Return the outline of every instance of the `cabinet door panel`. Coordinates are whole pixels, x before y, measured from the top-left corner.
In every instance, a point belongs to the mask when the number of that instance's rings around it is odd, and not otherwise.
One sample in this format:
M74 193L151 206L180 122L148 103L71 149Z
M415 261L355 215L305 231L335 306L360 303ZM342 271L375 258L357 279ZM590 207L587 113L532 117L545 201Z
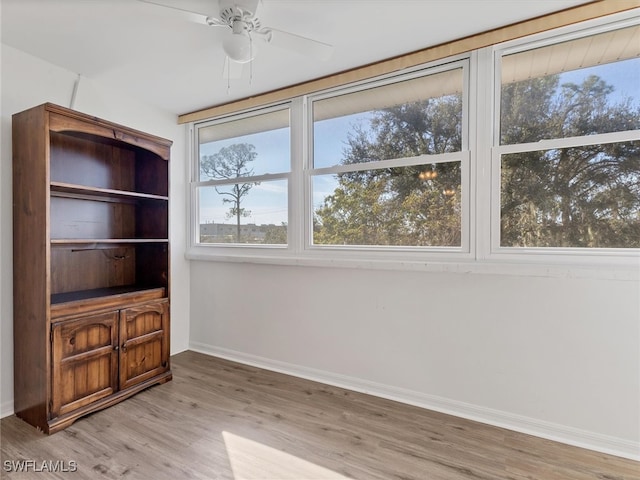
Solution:
M53 339L52 348L52 389L51 416L55 417L69 412L112 394L117 390L118 359L117 312L109 312L73 320L56 322L52 326Z
M169 313L167 300L164 300L122 310L120 316L120 338L121 342L120 355L120 388L124 389L160 374L169 370L169 352L168 331Z

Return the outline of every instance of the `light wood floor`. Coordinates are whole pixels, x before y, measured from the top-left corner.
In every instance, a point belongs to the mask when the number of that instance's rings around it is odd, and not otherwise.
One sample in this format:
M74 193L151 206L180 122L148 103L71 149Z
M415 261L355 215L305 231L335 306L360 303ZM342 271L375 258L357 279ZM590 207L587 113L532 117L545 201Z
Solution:
M640 480L640 463L572 447L442 414L222 360L191 352L184 352L172 358L174 381L147 390L120 404L80 420L66 430L51 436L45 436L12 415L0 421L2 478L125 479L171 480L194 479L290 479L437 480L441 479ZM77 462L77 471L73 473L9 473L5 471L6 461L26 460L45 461Z

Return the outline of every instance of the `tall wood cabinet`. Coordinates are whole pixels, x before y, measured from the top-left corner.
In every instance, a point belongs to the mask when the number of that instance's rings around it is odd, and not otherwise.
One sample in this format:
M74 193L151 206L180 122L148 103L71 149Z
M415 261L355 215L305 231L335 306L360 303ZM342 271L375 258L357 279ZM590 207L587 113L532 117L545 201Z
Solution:
M169 282L168 165L171 141L157 137L52 104L45 104L13 115L14 351L14 409L18 417L48 433L63 429L81 416L112 405L148 387L171 379L169 358Z

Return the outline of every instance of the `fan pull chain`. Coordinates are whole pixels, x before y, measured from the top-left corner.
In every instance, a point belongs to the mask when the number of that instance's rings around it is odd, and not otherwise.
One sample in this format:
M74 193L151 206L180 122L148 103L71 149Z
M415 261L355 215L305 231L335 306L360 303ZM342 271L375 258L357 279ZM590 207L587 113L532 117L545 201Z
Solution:
M230 95L230 60L228 56L225 57L225 58L227 78L227 95Z
M250 45L250 58L251 60L249 61L250 67L250 71L249 86L253 85L252 84L253 72L253 39L251 35L249 33Z

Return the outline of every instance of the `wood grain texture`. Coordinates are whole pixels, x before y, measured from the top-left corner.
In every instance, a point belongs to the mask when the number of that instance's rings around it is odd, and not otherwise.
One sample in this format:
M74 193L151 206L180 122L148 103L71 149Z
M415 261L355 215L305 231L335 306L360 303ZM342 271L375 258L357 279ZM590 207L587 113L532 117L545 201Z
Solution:
M50 355L49 332L50 264L48 243L49 239L49 197L48 193L49 177L49 163L48 118L42 106L12 116L13 182L13 331L27 333L14 335L14 399L15 411L36 425L45 425L47 418L47 393L50 387L48 370L42 366L47 364Z
M142 392L125 402L81 420L62 432L50 437L44 436L14 417L7 417L0 422L2 464L20 459L76 461L79 468L75 474L39 474L37 478L126 479L281 479L446 480L470 479L501 480L640 480L640 463L569 446L443 414L223 360L192 352L185 352L171 358L175 381ZM3 478L29 478L18 474L3 472Z
M172 141L98 118L53 104L48 103L43 106L51 113L51 119L50 130L57 132L70 132L87 135L93 138L100 137L105 144L112 144L118 146L124 143L153 152L165 160L169 160Z
M72 320L62 321L52 324L53 338L52 380L52 402L51 415L55 417L65 414L112 394L117 390L117 378L118 352L113 348L118 345L117 312L109 312Z
M69 425L79 417L114 404L155 383L163 383L171 379L168 357L169 334L168 293L169 289L168 168L171 141L48 103L12 115L14 250L14 409L17 416L44 432L54 432ZM162 327L133 340L134 354L120 354L120 340L131 342L130 333L120 330L121 311L150 310L140 318L162 317ZM142 306L143 299L165 298L164 302ZM129 358L134 358L126 369L121 368ZM123 371L128 376L122 380L118 377Z
M120 350L119 373L120 389L125 389L161 374L169 370L169 304L167 299L156 302L152 302L141 306L128 308L121 311L120 316Z
M131 306L166 297L166 292L164 288L154 288L144 289L134 285L119 287L103 288L95 290L83 291L77 291L66 294L55 295L54 299L61 302L51 306L52 318L69 317L76 315L84 315L93 311L105 311L114 310L124 305Z

